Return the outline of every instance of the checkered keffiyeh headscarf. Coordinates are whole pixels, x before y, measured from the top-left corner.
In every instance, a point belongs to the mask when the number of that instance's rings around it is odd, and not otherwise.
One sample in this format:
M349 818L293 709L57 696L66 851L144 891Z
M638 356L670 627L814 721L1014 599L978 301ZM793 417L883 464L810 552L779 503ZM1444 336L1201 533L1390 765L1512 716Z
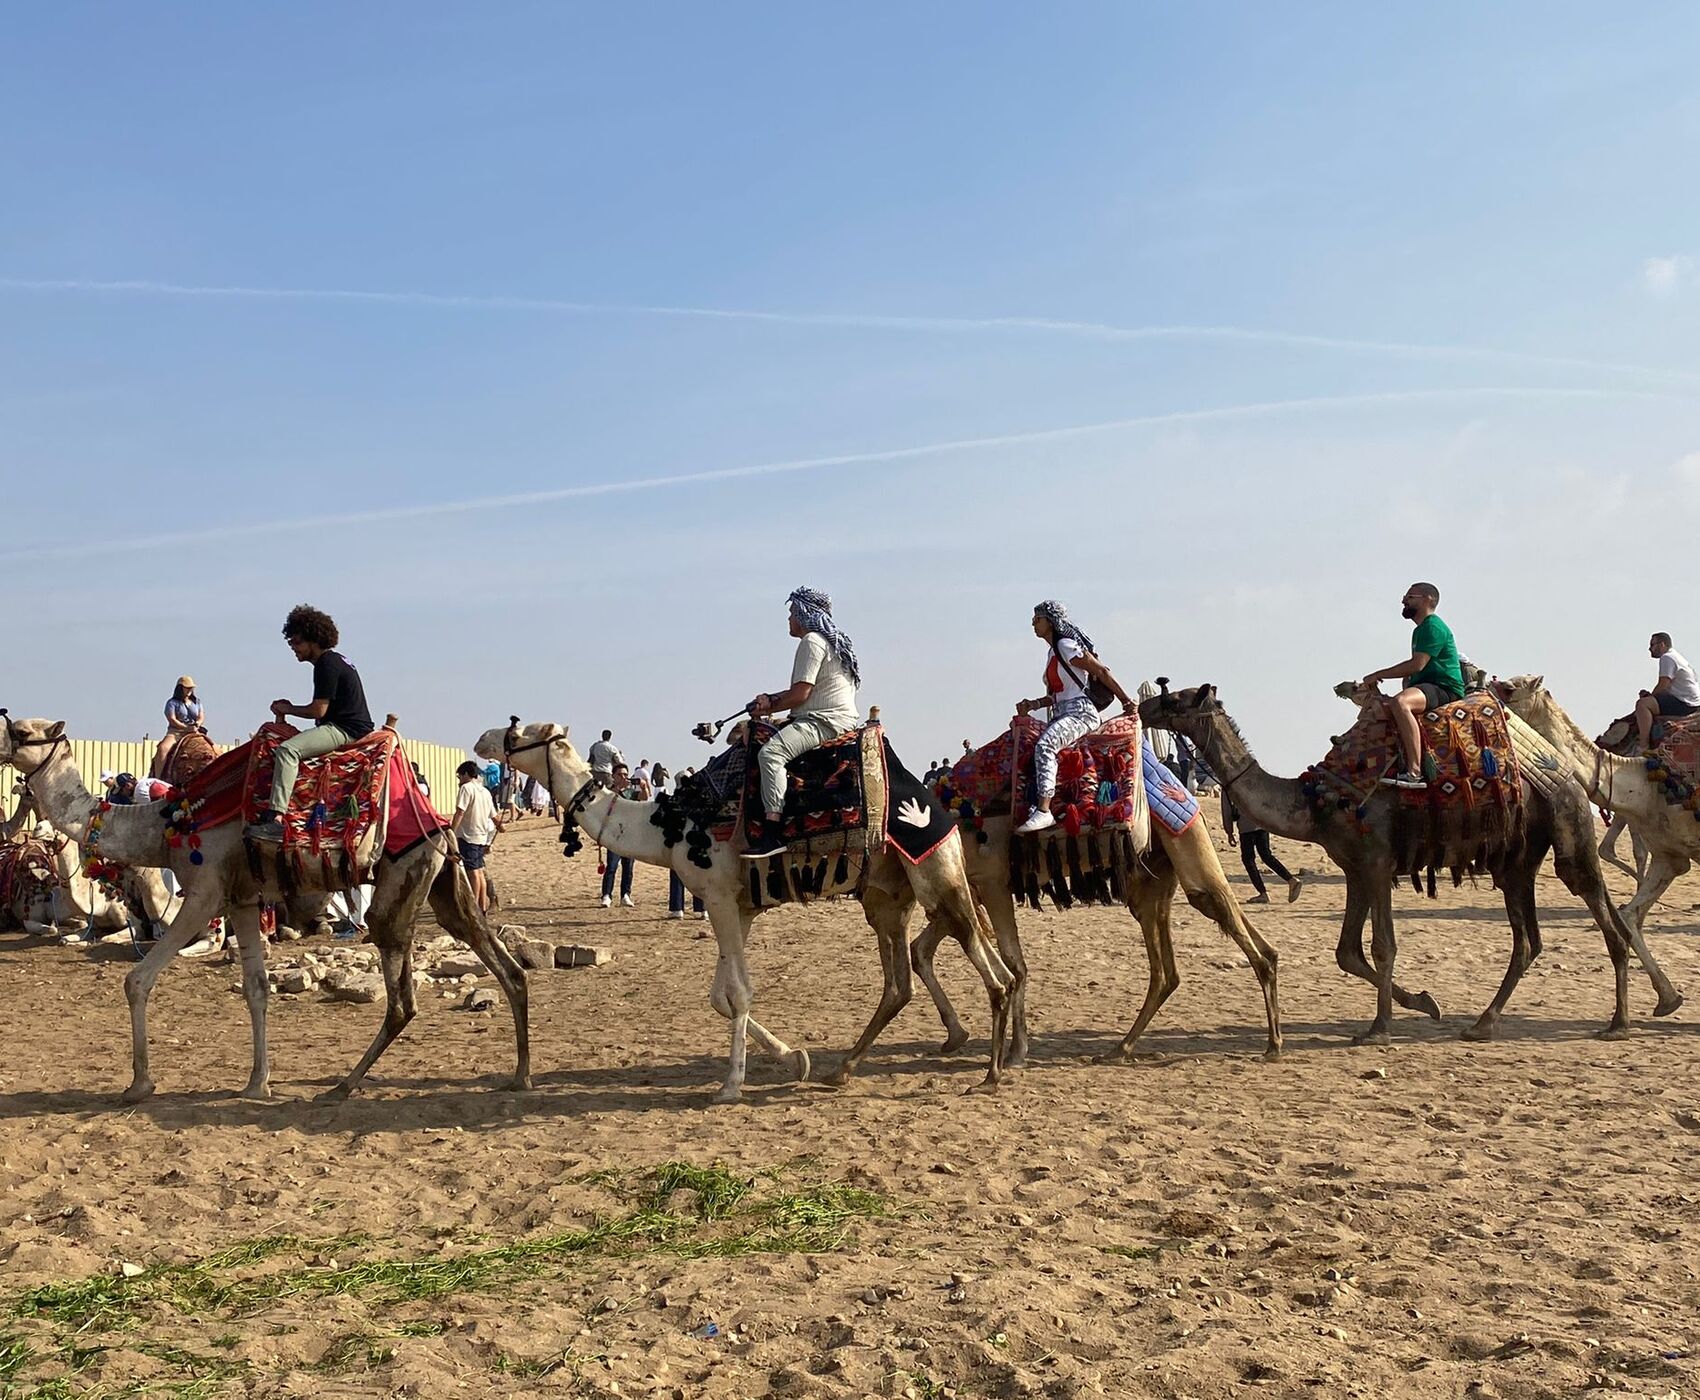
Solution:
M1046 618L1052 627L1055 642L1067 637L1075 640L1085 652L1096 654L1095 644L1080 628L1070 621L1066 607L1056 600L1046 600L1035 605L1034 612Z
M799 587L789 595L788 602L792 613L806 630L820 635L854 684L860 686L859 665L851 639L838 629L831 616L832 603L829 594L805 587Z

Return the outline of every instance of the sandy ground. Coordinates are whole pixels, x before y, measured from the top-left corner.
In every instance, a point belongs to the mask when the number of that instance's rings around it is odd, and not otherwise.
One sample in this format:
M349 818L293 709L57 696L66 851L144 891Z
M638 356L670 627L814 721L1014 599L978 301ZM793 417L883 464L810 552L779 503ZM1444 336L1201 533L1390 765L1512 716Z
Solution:
M612 946L609 966L532 975L536 1093L495 1091L513 1051L507 1013L465 1013L435 993L359 1099L335 1106L311 1101L367 1044L380 1009L284 995L272 1003L275 1106L236 1101L248 1059L246 1016L231 967L180 963L154 997L155 1100L131 1110L114 1102L129 1073L121 959L4 938L0 953L0 1394L95 1395L1227 1396L1241 1394L1454 1396L1695 1395L1700 1316L1696 1149L1700 1144L1700 921L1687 883L1653 916L1649 943L1692 1004L1654 1023L1650 987L1636 971L1632 1038L1595 1041L1610 1009L1610 972L1599 935L1550 878L1541 890L1547 952L1522 984L1499 1043L1467 1046L1456 1038L1498 984L1510 941L1490 888L1399 895L1402 980L1440 998L1442 1023L1402 1016L1390 1051L1350 1045L1372 1001L1331 959L1343 891L1337 875L1313 877L1301 902L1253 911L1280 953L1287 1057L1268 1065L1256 985L1232 946L1190 909L1176 915L1183 983L1131 1067L1093 1064L1131 1022L1147 976L1135 926L1121 910L1028 913L1035 1060L997 1096L962 1095L979 1078L985 1041L941 1059L931 1007L917 1002L897 1020L847 1092L785 1083L757 1057L744 1105L712 1108L727 1038L706 1000L715 945L664 919L665 877L640 869L635 911L596 908L592 852L565 863L545 822L504 837L492 858L515 922L544 937ZM764 916L753 947L758 1013L829 1069L875 1005L878 958L853 902ZM766 1253L716 1254L701 1241L756 1237L755 1203L794 1194L861 1205L810 1254L775 1234ZM718 1220L712 1194L652 1174L663 1163L720 1164L754 1191ZM948 949L940 964L967 1022L984 1036L985 1002L967 965ZM560 1240L633 1218L648 1191L662 1230L579 1247ZM59 1310L32 1311L26 1290L93 1277L101 1286L45 1295ZM1288 860L1315 868L1319 854L1286 844Z

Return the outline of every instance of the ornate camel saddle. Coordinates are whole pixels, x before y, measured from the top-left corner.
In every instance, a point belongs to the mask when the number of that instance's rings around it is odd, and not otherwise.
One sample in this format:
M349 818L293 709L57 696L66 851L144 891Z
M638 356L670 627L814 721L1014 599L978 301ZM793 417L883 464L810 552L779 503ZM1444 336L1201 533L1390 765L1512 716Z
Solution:
M26 836L0 844L0 918L17 897L34 899L56 887L59 882L54 863L55 850L34 836Z
M1688 809L1700 821L1700 715L1685 717L1666 717L1657 722L1653 731L1655 744L1653 753L1643 758L1649 777L1658 784L1668 803Z
M313 862L319 864L323 880L333 887L363 882L382 855L397 856L448 825L421 793L394 730L384 727L346 747L302 763L288 809L283 815L284 838L280 866L300 884ZM189 848L191 862L199 863L200 832L233 821L251 822L269 803L274 751L280 743L299 731L284 723L265 725L252 740L221 755L163 801L170 845Z
M752 907L861 890L869 860L889 845L912 864L927 858L955 829L942 805L898 760L877 723L840 735L787 765L788 782L779 835L788 845L784 855L751 864L749 896ZM685 839L693 863L706 868L712 841L737 844L740 830L752 840L769 838L760 796L756 752L779 731L772 724L753 722L739 726L730 745L672 793L660 796L652 821L662 828L669 847Z
M1200 817L1196 800L1145 744L1137 716L1115 717L1058 756L1058 783L1052 806L1058 825L1040 833L1010 839L1011 886L1036 908L1046 892L1065 909L1075 901L1114 903L1125 899L1126 878L1134 860L1149 847L1152 815L1173 836L1185 831ZM1021 716L999 738L960 759L937 784L939 799L984 843L986 818L1009 815L1013 824L1024 820L1037 800L1032 752L1045 724L1029 716Z
M1415 875L1426 870L1432 896L1437 868L1450 868L1457 883L1465 872L1486 873L1497 856L1522 839L1524 810L1523 774L1509 712L1491 691L1476 691L1421 716L1425 789L1381 788L1380 779L1402 767L1402 754L1389 706L1375 703L1363 709L1352 728L1334 740L1328 755L1302 775L1303 791L1320 818L1341 814L1363 825L1369 799L1380 789L1396 795L1397 808L1392 836L1397 873Z

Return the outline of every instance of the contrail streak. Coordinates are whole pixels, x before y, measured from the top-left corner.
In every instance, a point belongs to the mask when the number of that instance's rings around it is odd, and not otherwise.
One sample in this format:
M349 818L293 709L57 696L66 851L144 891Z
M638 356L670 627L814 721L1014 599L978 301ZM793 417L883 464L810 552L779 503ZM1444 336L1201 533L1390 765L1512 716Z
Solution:
M411 291L192 285L144 280L25 279L0 277L0 290L272 301L315 301L447 309L710 320L954 334L974 332L1030 332L1125 342L1168 340L1214 341L1387 354L1419 358L1482 361L1651 377L1674 382L1700 382L1700 372L1484 347L1384 341L1228 326L1186 325L1127 326L1079 320L1033 317L936 317L587 302L552 298L447 294Z
M1293 412L1451 400L1488 399L1628 399L1642 401L1689 401L1689 396L1651 391L1524 387L1480 387L1448 389L1410 390L1278 400L1140 415L1088 424L942 441L912 446L657 475L517 493L386 508L362 512L226 525L148 537L126 536L103 542L101 552L147 550L295 532L324 530L543 505L579 499L786 474L811 472L844 466L902 462L986 449L1039 444L1146 427L1215 422ZM85 556L85 545L67 545L0 551L0 562Z

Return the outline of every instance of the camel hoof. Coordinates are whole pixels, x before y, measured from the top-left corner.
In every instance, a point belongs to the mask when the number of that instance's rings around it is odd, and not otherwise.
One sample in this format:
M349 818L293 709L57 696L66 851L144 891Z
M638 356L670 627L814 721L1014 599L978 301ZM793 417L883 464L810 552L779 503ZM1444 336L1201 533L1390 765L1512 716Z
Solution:
M529 1074L515 1075L498 1086L499 1090L505 1092L531 1092L535 1087Z
M998 1090L1000 1083L999 1077L994 1074L989 1074L983 1081L966 1089L963 1094L984 1095L995 1094Z
M853 1073L849 1068L841 1068L819 1081L830 1088L845 1088L851 1080Z
M333 1103L347 1101L351 1096L354 1088L346 1082L340 1082L316 1096L319 1103Z
M1129 1065L1135 1062L1136 1058L1133 1047L1128 1045L1120 1045L1117 1049L1099 1054L1092 1058L1093 1063L1103 1065Z
M254 1085L250 1084L240 1091L239 1098L251 1102L269 1103L274 1101L272 1093L266 1084Z
M965 1030L959 1028L948 1033L946 1038L940 1045L937 1053L944 1055L952 1054L960 1050L968 1043L969 1037Z
M1026 1051L1017 1051L1009 1054L1004 1060L1004 1070L1024 1070L1026 1066Z
M1662 998L1652 1014L1656 1017L1663 1017L1672 1014L1684 1004L1684 998L1681 993L1672 991L1668 1000Z
M155 1091L155 1086L151 1080L141 1080L132 1083L120 1096L120 1102L126 1104L134 1104L139 1103L152 1096Z
M799 1048L790 1052L789 1058L791 1063L792 1078L794 1082L807 1082L811 1072L811 1060L806 1050Z
M1461 1032L1460 1038L1465 1041L1479 1043L1493 1041L1497 1028L1497 1020L1481 1020Z
M1263 1053L1261 1058L1268 1063L1279 1062L1283 1057L1283 1051L1281 1047L1277 1046L1270 1046Z
M1437 1021L1441 1019L1441 1011L1434 997L1429 992L1425 991L1413 997L1410 1009L1424 1014Z
M736 1104L741 1101L742 1093L741 1087L724 1086L714 1094L711 1102L716 1105L729 1105Z
M1594 1038L1606 1041L1620 1041L1630 1038L1631 1028L1626 1025L1609 1025L1598 1032Z
M1392 1042L1391 1033L1386 1029L1372 1028L1353 1037L1353 1044L1361 1046L1390 1046Z

